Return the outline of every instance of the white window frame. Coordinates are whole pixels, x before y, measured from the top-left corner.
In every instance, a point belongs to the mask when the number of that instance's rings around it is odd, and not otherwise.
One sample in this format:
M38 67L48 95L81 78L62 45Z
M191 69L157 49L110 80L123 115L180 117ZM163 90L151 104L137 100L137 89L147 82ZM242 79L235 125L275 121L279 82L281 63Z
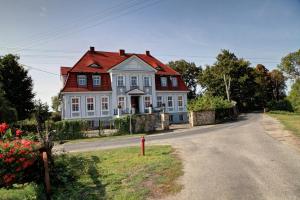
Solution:
M85 75L77 75L77 82L78 86L86 86L87 84L87 76ZM81 80L82 82L84 79L84 84L81 84Z
M80 117L81 108L79 107L81 107L80 104L80 97L76 96L72 96L74 97L71 97L71 117L73 117L73 113L79 113L78 117ZM73 103L73 99L78 99L78 102L75 104L79 104L78 105L78 111L73 111L73 104L74 104L76 103Z
M134 75L135 76L131 76L130 79L130 86L137 87L138 85L138 76ZM135 77L136 79L136 85L133 85L132 82L132 78Z
M169 112L170 110L170 112L174 111L174 100L173 96L167 96L167 107ZM170 108L169 103L169 101L170 103L169 97L171 97L172 106Z
M177 77L170 77L171 83L173 88L174 87L178 87L178 82Z
M117 86L125 86L125 76L123 75L117 75ZM122 77L122 83L124 84L120 85L119 82L119 77Z
M109 115L110 108L109 110L110 106L109 103L110 105L109 100L110 102L109 96L101 96L101 100L100 105L101 103L101 110L100 108L101 112L101 116L109 116L110 114ZM103 99L106 98L107 98L107 109L104 110L103 107ZM103 112L107 112L108 114L107 115L103 114Z
M167 87L167 77L160 77L161 87ZM164 81L163 82L163 80L164 80ZM166 84L163 84L164 83Z
M150 87L151 85L151 77L149 76L145 76L143 80L143 83L145 87ZM146 78L148 78L149 82L148 86L147 84L146 83L145 85L146 81L145 82Z
M160 107L158 108L163 107L163 96L157 96L157 107ZM161 101L161 106L158 105L159 101L158 98L160 97L161 98L160 103Z
M101 87L101 76L99 75L93 75L92 78L93 82L93 86L99 87L100 85ZM99 78L99 84L95 84L95 79L98 78Z
M152 103L152 99L150 95L145 95L143 98L143 100L144 110L148 110L150 106ZM146 98L148 98L149 96L149 105L147 108L146 103Z
M124 102L122 103L124 103L124 107L120 109L122 110L126 110L126 96L122 95L119 95L117 98L117 106L121 105L120 104L119 98L124 98Z
M91 97L90 96L86 97L86 111L89 112L94 112L95 110L95 97ZM93 110L89 110L88 107L89 104L88 101L89 98L93 99Z
M179 95L177 98L178 111L183 111L184 109L184 100L182 95ZM179 104L180 100L182 105L180 107ZM181 100L178 99L181 97Z

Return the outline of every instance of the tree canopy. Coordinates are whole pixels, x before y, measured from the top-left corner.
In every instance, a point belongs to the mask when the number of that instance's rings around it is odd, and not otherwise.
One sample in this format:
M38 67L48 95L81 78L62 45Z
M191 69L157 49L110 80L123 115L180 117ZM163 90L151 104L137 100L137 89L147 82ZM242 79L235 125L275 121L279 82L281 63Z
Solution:
M280 70L281 70L286 73L289 77L290 78L295 80L300 78L300 48L298 51L290 53L281 59L281 62L279 66L278 66Z
M3 96L4 96L7 101L9 101L12 107L15 108L18 114L18 121L29 117L34 107L33 100L34 96L33 89L33 85L31 77L28 75L28 71L26 70L18 63L19 57L11 54L9 54L0 58L0 83L2 84L2 88L4 92Z
M292 84L291 90L289 94L288 98L290 101L295 111L300 112L300 79L297 79L293 85Z
M201 74L202 69L201 67L197 67L193 62L190 63L184 60L180 60L176 61L170 61L168 64L169 66L181 74L184 81L190 91L188 94L188 98L191 99L196 97L197 83L197 78L199 74L200 72Z

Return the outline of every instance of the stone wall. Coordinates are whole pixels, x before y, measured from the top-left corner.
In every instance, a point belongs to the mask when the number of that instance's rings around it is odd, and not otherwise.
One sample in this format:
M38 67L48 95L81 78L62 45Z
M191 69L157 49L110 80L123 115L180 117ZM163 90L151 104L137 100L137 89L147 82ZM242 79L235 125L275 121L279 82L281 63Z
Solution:
M155 131L156 119L156 118L155 114L137 114L135 115L134 116L133 131L136 133L148 132Z
M215 111L201 111L197 112L190 112L189 115L189 120L191 127L202 125L215 124Z

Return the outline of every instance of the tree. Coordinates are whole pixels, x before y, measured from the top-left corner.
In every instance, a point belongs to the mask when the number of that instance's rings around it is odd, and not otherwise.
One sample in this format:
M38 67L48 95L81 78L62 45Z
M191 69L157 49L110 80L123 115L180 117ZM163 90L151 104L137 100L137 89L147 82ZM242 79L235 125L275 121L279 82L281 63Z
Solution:
M300 48L298 51L290 53L286 56L281 59L281 62L279 66L278 66L280 70L281 70L286 73L289 77L290 78L295 80L296 79L300 78Z
M45 125L45 121L48 120L51 114L49 111L49 105L48 107L47 103L42 103L42 101L40 100L38 100L34 102L34 116L36 120L37 124L37 128L39 133L44 130Z
M31 112L34 107L33 100L34 96L33 89L33 85L31 77L28 75L28 71L26 70L18 63L19 57L9 54L0 59L0 83L2 83L3 88L4 92L4 96L11 104L16 110L18 114L18 121L29 117Z
M61 102L58 95L56 96L51 97L52 103L52 109L56 112L60 112L61 108L60 107Z
M205 70L203 70L200 74L198 78L199 84L204 88L206 93L213 96L222 96L225 98L236 101L239 108L242 110L248 109L252 105L255 88L253 68L250 67L250 63L243 59L238 59L234 54L227 50L222 50L220 54L217 55L217 60L214 64L210 66L206 66Z
M17 114L16 109L12 107L10 102L5 98L3 89L2 89L0 85L0 122L9 122L7 123L13 122L17 120Z
M172 61L168 63L169 66L181 74L184 81L190 91L188 94L188 98L191 99L195 98L196 97L197 83L197 78L202 69L201 67L197 67L193 62L190 63L184 60L180 60L176 61Z
M267 104L271 99L272 101L273 93L271 85L271 78L269 72L269 71L264 65L260 64L258 64L255 69L255 82L257 85L256 89L255 90L255 96L254 94L256 105L260 108L265 108Z
M285 93L286 84L285 81L286 79L283 73L280 71L276 69L274 69L268 74L270 74L271 82L271 86L273 93L273 100L274 98L277 102L278 101L286 96Z
M294 110L298 112L300 112L300 79L297 79L293 85L292 84L291 90L289 94L288 99L291 103L293 107Z

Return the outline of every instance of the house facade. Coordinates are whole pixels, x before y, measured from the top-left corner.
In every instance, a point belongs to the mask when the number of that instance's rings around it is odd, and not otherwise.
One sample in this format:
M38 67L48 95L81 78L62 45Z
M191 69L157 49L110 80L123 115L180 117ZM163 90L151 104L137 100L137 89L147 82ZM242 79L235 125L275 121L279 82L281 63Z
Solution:
M94 47L90 47L90 50L85 53L73 67L61 67L61 71L62 89L60 94L62 101L62 119L68 120L75 119L82 119L90 121L94 126L98 125L99 120L107 120L117 116L118 114L141 113L156 112L163 111L169 113L171 123L181 123L187 121L187 96L188 90L179 73L155 58L147 50L144 54L126 53L124 49L117 52L110 52L96 51Z

